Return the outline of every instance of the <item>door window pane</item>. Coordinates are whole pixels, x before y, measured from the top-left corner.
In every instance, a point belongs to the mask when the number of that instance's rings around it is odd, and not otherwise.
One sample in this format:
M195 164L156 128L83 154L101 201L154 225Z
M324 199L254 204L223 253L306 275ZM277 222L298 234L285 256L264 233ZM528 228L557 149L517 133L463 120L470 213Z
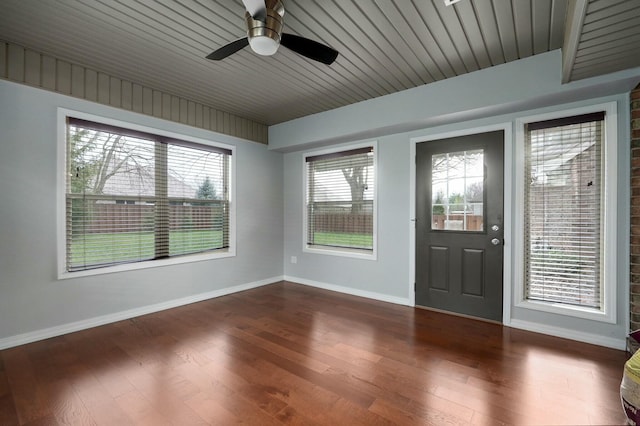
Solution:
M431 217L431 229L436 230L469 231L484 231L484 152L481 148L476 150L437 154L432 156L432 194Z

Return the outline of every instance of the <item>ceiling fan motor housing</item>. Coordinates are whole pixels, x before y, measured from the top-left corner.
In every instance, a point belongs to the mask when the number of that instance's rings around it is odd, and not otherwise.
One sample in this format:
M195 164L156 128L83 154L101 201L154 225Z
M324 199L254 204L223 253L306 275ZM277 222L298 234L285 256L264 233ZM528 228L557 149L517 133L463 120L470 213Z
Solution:
M253 17L247 12L245 15L247 26L247 34L250 45L253 51L260 55L267 56L275 54L280 44L283 27L284 6L280 0L267 0L265 3L266 8L264 17L260 16Z

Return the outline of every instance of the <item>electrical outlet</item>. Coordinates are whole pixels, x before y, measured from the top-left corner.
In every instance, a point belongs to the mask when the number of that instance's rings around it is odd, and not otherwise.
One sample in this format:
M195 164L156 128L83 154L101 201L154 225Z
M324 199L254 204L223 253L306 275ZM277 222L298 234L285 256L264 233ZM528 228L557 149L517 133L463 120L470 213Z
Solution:
M297 257L295 256L291 256L290 262L293 264L296 264L297 262Z

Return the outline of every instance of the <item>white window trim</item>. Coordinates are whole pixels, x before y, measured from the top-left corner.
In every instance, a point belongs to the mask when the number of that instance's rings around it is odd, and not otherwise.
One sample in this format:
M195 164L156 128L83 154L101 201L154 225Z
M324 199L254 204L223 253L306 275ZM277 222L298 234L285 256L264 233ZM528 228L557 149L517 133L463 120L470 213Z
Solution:
M303 157L303 197L302 201L303 215L303 223L302 242L303 252L316 254L337 256L355 258L367 260L377 260L377 244L378 192L378 145L376 140L359 143L343 145L326 149L304 152ZM339 248L333 247L311 246L307 244L307 231L308 221L306 203L307 197L308 179L306 167L306 157L321 155L351 150L365 147L373 147L373 153L374 183L373 206L373 233L372 237L373 245L372 250L363 250L352 248Z
M514 259L518 259L514 265L514 306L520 308L609 323L616 323L617 271L617 222L616 211L618 191L617 148L617 128L618 122L616 101L607 103L518 118L516 122L515 159L516 175L515 182ZM524 266L524 207L525 123L541 121L598 112L605 111L602 165L604 181L603 193L602 219L604 236L601 247L602 265L602 279L605 287L602 292L603 302L600 310L548 302L530 301L525 299Z
M57 115L57 180L56 184L57 198L57 239L58 279L70 279L82 277L151 268L232 257L236 256L236 204L235 200L236 180L236 151L235 146L203 139L124 121L106 118L82 112L62 108L58 108ZM69 116L90 121L154 134L195 143L202 145L223 148L231 151L231 185L229 191L229 247L226 251L188 255L164 259L151 260L72 272L66 271L66 197L66 183L65 176L66 165L67 123L65 119Z

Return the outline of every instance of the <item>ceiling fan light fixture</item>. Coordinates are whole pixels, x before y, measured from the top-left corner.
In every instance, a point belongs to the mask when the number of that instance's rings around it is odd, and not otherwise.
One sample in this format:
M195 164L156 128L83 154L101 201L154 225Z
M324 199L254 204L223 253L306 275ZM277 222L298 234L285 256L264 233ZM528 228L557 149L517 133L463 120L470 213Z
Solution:
M252 50L256 53L263 56L270 56L276 53L278 49L279 45L279 41L275 40L275 39L265 35L259 35L249 39L249 44Z

